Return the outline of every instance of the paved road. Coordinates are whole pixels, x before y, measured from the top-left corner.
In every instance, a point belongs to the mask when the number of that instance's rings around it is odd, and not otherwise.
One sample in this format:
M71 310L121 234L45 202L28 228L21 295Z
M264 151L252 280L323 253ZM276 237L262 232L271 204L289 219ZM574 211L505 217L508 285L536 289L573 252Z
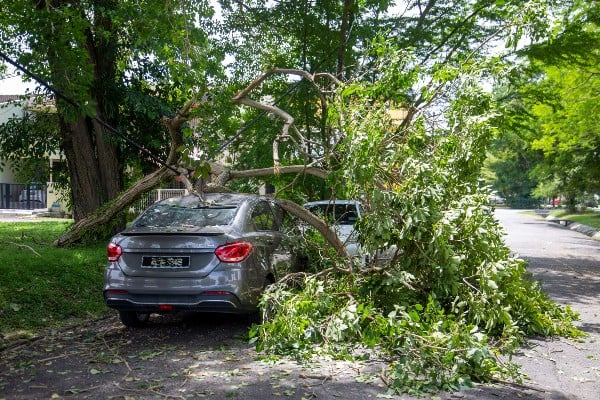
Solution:
M343 362L322 362L302 367L290 362L271 364L257 361L255 350L240 338L249 328L246 322L227 317L201 316L180 320L156 319L148 329L125 330L113 315L104 320L46 337L27 345L13 348L0 356L0 399L23 399L59 397L99 399L110 398L155 399L175 398L246 399L325 399L364 400L384 397L386 391L378 378L378 363L360 365ZM437 394L435 398L475 400L521 399L538 400L600 400L600 242L546 221L510 210L497 210L497 216L508 233L506 243L521 256L530 261L529 272L542 281L544 289L559 303L571 305L582 317L579 327L591 336L578 342L563 339L549 340L530 340L515 358L531 378L522 385L486 386L451 394ZM415 399L408 395L394 398Z
M581 328L591 333L600 333L600 241L592 240L588 237L580 233L572 231L555 223L549 222L539 218L531 217L514 210L501 209L497 211L497 216L507 233L505 241L512 250L530 262L528 270L537 278L541 280L545 291L549 293L553 299L562 304L568 304L581 314L582 323Z
M576 342L564 339L550 340L531 340L528 347L524 348L517 357L517 362L523 365L523 371L532 378L525 382L526 387L519 393L508 388L488 389L481 391L466 392L464 398L475 399L521 398L538 399L600 400L600 242L551 222L512 210L500 209L495 214L507 232L505 241L510 248L522 258L529 261L528 271L537 279L541 280L543 289L558 303L570 306L582 316L577 326L589 334L588 338Z

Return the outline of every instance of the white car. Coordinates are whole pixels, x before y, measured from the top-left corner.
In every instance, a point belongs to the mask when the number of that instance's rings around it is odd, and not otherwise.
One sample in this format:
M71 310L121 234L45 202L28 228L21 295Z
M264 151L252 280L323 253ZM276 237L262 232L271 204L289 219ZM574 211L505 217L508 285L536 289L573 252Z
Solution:
M362 206L358 201L350 200L324 200L322 201L316 201L305 203L304 207L313 213L324 219L331 226L345 246L350 256L357 256L360 252L360 245L358 242L357 233L354 227L355 223L361 218L364 212Z

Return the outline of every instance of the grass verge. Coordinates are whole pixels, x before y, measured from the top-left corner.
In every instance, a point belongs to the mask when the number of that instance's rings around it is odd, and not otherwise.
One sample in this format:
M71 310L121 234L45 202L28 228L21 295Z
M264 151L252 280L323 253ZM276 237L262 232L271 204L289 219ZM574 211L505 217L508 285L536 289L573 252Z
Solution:
M600 229L600 212L594 212L570 213L565 210L559 210L553 211L550 214L556 217L569 220L575 222L588 226Z
M549 215L551 215L558 218L567 220L578 223L595 228L600 229L600 212L594 211L589 211L578 213L571 213L564 209L555 210L549 211ZM528 210L521 213L525 214L540 217L540 214L533 210Z
M34 335L36 331L45 328L57 328L74 319L103 315L108 311L103 302L101 293L105 260L105 242L92 246L68 248L57 248L52 245L53 240L68 228L69 222L0 223L0 335L7 339Z

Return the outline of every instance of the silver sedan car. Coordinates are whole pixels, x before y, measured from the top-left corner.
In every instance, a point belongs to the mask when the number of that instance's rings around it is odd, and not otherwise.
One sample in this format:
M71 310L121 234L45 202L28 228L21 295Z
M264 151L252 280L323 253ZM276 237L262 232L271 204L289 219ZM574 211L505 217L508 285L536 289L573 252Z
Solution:
M141 325L147 321L151 313L167 313L185 310L232 313L256 313L261 291L268 285L274 282L278 268L286 268L290 258L287 236L282 230L284 211L270 199L251 195L229 194L206 194L203 199L193 195L167 199L153 205L131 223L129 228L113 237L107 247L108 259L104 284L104 297L107 305L117 310L124 325L132 327Z

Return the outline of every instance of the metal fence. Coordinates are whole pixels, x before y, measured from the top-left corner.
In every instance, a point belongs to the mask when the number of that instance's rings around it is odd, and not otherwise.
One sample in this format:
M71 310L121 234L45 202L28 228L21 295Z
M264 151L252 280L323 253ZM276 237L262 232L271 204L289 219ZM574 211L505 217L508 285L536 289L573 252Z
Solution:
M0 209L23 209L27 210L47 208L47 194L46 185L40 184L14 184L0 183Z
M47 189L46 185L38 184L12 184L0 183L0 209L18 209L25 210L42 209L47 208ZM144 210L154 203L161 200L173 197L184 195L188 192L184 189L176 188L166 188L153 190L147 193L130 208L130 212L137 214Z
M156 202L162 200L173 197L185 195L188 191L186 189L169 188L165 189L156 189L148 192L139 199L135 204L130 207L130 212L136 215L143 211L151 205Z

